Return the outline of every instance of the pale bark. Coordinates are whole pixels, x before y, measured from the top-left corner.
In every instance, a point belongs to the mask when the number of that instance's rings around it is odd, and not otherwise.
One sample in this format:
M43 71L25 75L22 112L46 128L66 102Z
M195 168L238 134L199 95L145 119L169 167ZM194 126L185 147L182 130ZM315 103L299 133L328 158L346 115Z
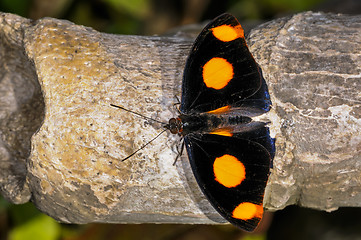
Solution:
M193 40L180 32L172 37L156 37L109 35L65 21L47 18L35 22L4 12L0 18L0 191L5 198L14 203L24 203L31 199L38 208L59 221L74 223L103 222L124 223L142 222L207 223L223 221L200 192L192 174L186 154L173 166L179 140L169 134L164 134L125 163L120 160L140 147L162 130L162 126L109 106L116 104L164 122L177 115L174 105L179 97L183 68ZM359 207L361 203L361 106L360 84L361 76L361 17L307 12L265 23L254 29L249 35L248 44L256 60L260 65L269 88L273 105L269 115L271 132L276 139L276 155L267 188L264 206L272 211L294 204L329 211L345 206Z

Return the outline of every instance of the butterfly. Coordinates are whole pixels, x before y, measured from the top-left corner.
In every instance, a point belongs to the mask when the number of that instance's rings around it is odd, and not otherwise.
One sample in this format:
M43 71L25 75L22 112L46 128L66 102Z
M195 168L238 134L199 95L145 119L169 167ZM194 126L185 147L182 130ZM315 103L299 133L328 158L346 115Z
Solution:
M268 112L272 106L267 86L258 65L247 47L243 29L235 17L230 14L226 13L216 18L207 25L198 36L191 50L185 66L182 85L182 94L179 117L170 119L166 127L171 133L183 136L186 149L193 173L201 190L216 210L230 223L246 231L253 231L258 225L263 215L263 198L275 150L274 140L270 135L266 122L253 120L253 118Z
M258 225L263 215L263 199L266 186L275 151L275 140L271 137L267 126L268 122L253 119L268 112L272 106L267 86L260 69L249 50L244 37L244 31L237 19L230 14L225 13L211 21L201 32L197 38L191 50L186 63L183 76L180 115L176 118L171 118L168 123L164 125L165 129L149 142L127 157L123 161L129 158L152 142L166 130L183 137L184 143L192 169L194 175L200 188L215 209L230 223L246 231L253 231ZM144 118L154 120L140 114L116 105L110 105L125 110Z

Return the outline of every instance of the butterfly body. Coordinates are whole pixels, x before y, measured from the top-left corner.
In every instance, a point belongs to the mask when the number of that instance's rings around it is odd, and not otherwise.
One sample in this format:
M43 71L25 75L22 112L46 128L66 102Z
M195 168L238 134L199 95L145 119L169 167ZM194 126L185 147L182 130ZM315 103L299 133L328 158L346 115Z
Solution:
M179 134L183 136L186 136L190 134L207 134L218 131L229 132L234 125L238 127L242 124L244 127L252 121L252 119L248 117L239 115L223 115L203 113L204 114L185 115L181 115L177 118L173 118L169 120L169 128L172 134Z

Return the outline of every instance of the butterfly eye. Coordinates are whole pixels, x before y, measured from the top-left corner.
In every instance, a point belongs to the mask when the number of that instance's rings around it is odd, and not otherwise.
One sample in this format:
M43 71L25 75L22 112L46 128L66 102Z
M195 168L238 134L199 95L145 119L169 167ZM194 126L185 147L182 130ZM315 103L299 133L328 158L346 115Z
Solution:
M178 119L174 118L171 118L169 121L169 123L167 127L173 135L174 134L181 133L183 129L182 127L182 123L181 119L177 118Z

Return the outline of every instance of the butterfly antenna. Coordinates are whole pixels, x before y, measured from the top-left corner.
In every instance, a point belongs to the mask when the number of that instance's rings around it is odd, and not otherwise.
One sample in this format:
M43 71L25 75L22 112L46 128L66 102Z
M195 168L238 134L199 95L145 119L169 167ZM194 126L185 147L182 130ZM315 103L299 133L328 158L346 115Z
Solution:
M145 119L154 121L162 124L167 125L167 123L160 121L157 120L143 115L133 111L117 105L111 104L110 105L110 106L118 108L126 111L136 115Z
M155 137L142 146L134 152L125 158L120 161L124 161L128 159L134 155L138 152L143 149L148 145L154 141L156 139L162 134L166 131L167 131L167 128L166 128L162 131Z

